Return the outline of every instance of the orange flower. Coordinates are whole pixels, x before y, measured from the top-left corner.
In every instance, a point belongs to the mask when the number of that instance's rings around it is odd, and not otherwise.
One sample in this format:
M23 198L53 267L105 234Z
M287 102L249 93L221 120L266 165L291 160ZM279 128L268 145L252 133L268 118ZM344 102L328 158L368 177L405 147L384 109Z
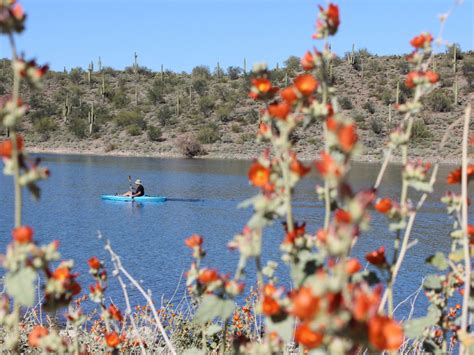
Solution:
M12 231L12 236L14 241L20 244L25 244L30 243L32 242L33 234L33 230L31 227L27 226L22 226L20 227L14 228Z
M407 76L405 81L405 85L406 87L411 89L415 87L415 78L416 80L419 76L419 73L417 72L409 72Z
M358 272L363 268L357 258L351 258L346 261L345 270L349 275L352 275Z
M212 269L202 269L198 277L199 282L203 284L208 284L212 282L217 281L219 278L218 272L216 270Z
M192 249L201 246L203 242L203 237L197 234L194 234L185 240L185 245L190 248Z
M375 206L375 208L379 213L383 213L384 214L391 210L393 206L392 202L390 198L383 198L378 200Z
M432 84L434 84L439 81L439 74L435 72L431 71L426 71L424 77Z
M462 168L458 168L450 172L447 178L447 183L450 184L454 184L461 183L462 177ZM467 171L468 181L474 174L474 165L468 165L467 167Z
M320 160L315 163L316 167L322 176L326 177L339 177L341 173L339 168L334 160L330 154L326 152L322 152Z
M297 90L292 86L291 86L282 90L280 94L281 98L285 101L290 105L292 105L295 100L297 100L297 95L295 90Z
M312 330L308 322L300 324L297 328L295 332L295 340L300 344L304 346L309 349L312 349L320 346L323 342L324 334L320 332Z
M271 81L269 79L263 78L259 78L255 79L252 79L252 84L259 92L263 93L267 93L272 87Z
M338 136L339 144L342 150L347 153L351 151L358 140L358 137L355 126L354 124L350 124L346 125L342 126L344 127L339 128L337 135Z
M347 224L351 223L352 218L350 213L342 209L337 209L335 212L335 221L338 223L343 224Z
M333 132L337 131L338 126L339 126L337 122L332 115L330 116L328 116L325 122L326 126L328 130Z
M281 119L286 119L286 118L290 112L290 105L285 101L277 103L273 103L268 106L268 111L271 116Z
M49 334L49 332L47 328L38 325L29 333L28 338L28 342L31 347L38 347L41 339Z
M293 304L292 305L291 314L303 320L310 319L317 313L319 309L320 299L314 295L309 287L303 287L298 290L292 294L291 299Z
M265 295L263 298L262 305L262 313L267 316L272 316L277 314L280 313L280 306L277 301L270 296Z
M16 3L12 6L11 11L11 12L14 18L18 20L22 20L25 16L23 8L20 4Z
M366 321L368 318L377 313L378 308L380 303L381 295L382 288L375 288L372 293L367 293L357 287L354 291L354 296L353 301L352 312L354 319L360 322Z
M307 51L305 55L302 57L301 62L301 66L302 66L304 70L310 70L314 68L315 66L314 58L313 54L309 51Z
M290 165L290 170L295 173L299 176L302 177L309 173L311 169L310 167L306 166L296 159L296 156L293 156Z
M270 127L270 126L262 122L259 125L259 134L264 135L269 132L271 128Z
M7 139L0 143L0 156L4 158L11 158L12 151L13 147L11 139ZM18 135L16 139L17 141L17 147L18 151L19 151L23 150L24 142L22 137Z
M470 225L470 223L467 227L467 232L470 237L473 237L474 235L474 225Z
M304 222L300 224L295 223L294 226L293 231L289 232L288 227L286 223L284 224L286 233L286 235L285 239L283 243L288 244L293 244L296 239L297 238L304 235L305 233L306 223Z
M71 279L72 277L69 267L64 266L60 266L53 272L52 277L56 280L61 281L65 281Z
M119 336L116 332L112 332L110 333L106 333L105 336L105 341L107 346L111 348L116 348L121 342L122 341Z
M311 74L302 74L295 78L294 83L294 84L296 88L302 95L307 96L311 95L316 89L318 85L318 83Z
M366 254L366 260L370 263L377 266L386 265L385 250L384 246L382 246L377 250L375 250Z
M248 173L248 177L254 187L263 187L267 185L270 181L270 169L265 167L258 162L259 161L254 161L254 162L251 166Z
M433 38L431 34L429 33L423 33L418 36L414 37L410 42L410 43L414 48L418 49L425 48L430 45L433 40Z
M88 260L88 264L91 269L99 270L102 265L100 261L96 256L92 257Z
M379 351L387 350L388 351L397 351L402 344L404 340L404 335L403 330L399 323L388 317L384 316L377 315L369 320L368 324L368 328L369 340L373 347Z
M276 291L276 289L274 285L272 284L265 284L263 288L263 294L267 296L272 296Z
M327 10L326 9L327 22L328 30L330 35L334 35L337 31L339 24L340 26L339 10L338 6L331 3L330 3Z
M108 311L113 319L117 320L117 321L121 322L123 321L123 317L120 310L113 304L110 304Z

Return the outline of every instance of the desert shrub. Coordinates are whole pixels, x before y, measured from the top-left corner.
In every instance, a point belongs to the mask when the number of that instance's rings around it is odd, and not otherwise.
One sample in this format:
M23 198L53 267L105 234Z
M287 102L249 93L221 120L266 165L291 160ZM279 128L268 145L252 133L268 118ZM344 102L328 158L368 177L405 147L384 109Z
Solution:
M356 122L359 127L363 126L365 123L365 116L359 112L356 112L352 117L355 122Z
M382 123L380 118L374 117L370 120L370 127L373 132L378 135L379 135L383 132L384 128L384 124Z
M217 125L213 124L210 124L206 126L201 128L198 132L197 137L198 141L203 144L211 144L217 142L220 138L219 130Z
M353 105L351 99L349 97L343 96L345 97L341 97L339 101L340 107L345 110L349 110L353 108Z
M463 58L463 53L461 47L459 43L454 43L447 48L446 53L447 57L452 60L454 57L454 50L456 47L456 59L458 60L462 60Z
M145 129L146 125L145 120L144 122L143 116L140 112L135 110L136 111L120 111L115 119L115 124L116 122L117 126L122 128L134 125L138 127L138 128L142 130Z
M410 71L410 67L406 60L402 60L397 62L397 67L400 74L405 75Z
M206 79L198 78L197 79L193 79L192 84L193 89L201 96L205 95L208 89L208 83Z
M371 59L367 61L367 71L370 72L380 72L382 69L382 67L378 59Z
M219 120L223 122L227 122L231 120L232 106L228 105L220 105L216 110L216 114Z
M370 101L367 101L367 102L363 104L362 108L366 110L367 110L368 113L373 114L375 113L375 108L374 104Z
M83 80L85 75L85 73L83 69L78 67L79 68L73 68L70 70L69 77L72 83L76 84L80 84Z
M82 139L86 137L87 136L88 124L86 120L81 118L73 118L75 119L71 119L68 123L68 128L71 133L78 138Z
M474 58L467 58L464 60L463 67L463 75L465 76L467 83L468 87L471 91L474 90Z
M300 58L295 56L289 56L284 62L285 67L287 72L289 76L293 76L301 70L300 65Z
M49 117L42 117L34 122L34 125L33 125L35 132L43 136L43 138L47 139L48 138L50 133L54 131L58 128L56 123L53 118Z
M227 69L227 74L230 80L237 80L241 75L243 71L242 68L234 66L229 66Z
M231 131L235 133L240 133L242 130L241 126L239 125L241 124L235 123L231 125Z
M411 133L411 139L416 142L420 142L421 141L431 139L432 135L429 129L426 125L422 120L418 120L413 123Z
M159 80L155 79L152 84L150 88L148 88L147 93L146 93L148 101L153 105L164 102L165 88L165 86L161 80Z
M142 130L139 126L135 124L131 124L126 127L127 133L132 136L137 136L142 134Z
M208 80L211 78L211 74L209 68L209 67L202 65L198 66L197 66L192 69L192 77L194 78L198 78Z
M130 100L127 94L126 90L124 86L120 85L118 89L111 92L110 95L110 99L114 106L118 108L123 108L127 106L130 102Z
M160 141L161 139L162 133L160 128L155 126L148 126L147 131L147 135L149 140L152 141Z
M156 115L156 117L161 126L168 126L172 124L173 123L172 116L173 114L171 110L168 106L162 106L158 111Z
M453 105L453 101L451 97L444 91L440 90L437 90L426 96L425 101L427 105L432 111L437 112L448 112L452 110Z
M245 142L254 141L255 139L255 135L251 133L242 133L240 136L240 142L244 143Z
M214 99L209 96L204 96L199 99L198 104L200 110L203 114L207 116L208 115L211 113L214 107Z
M183 155L188 158L192 158L196 156L205 154L205 152L202 147L201 145L194 135L188 134L182 136L177 139L177 144L178 148Z
M395 97L392 92L391 90L386 89L385 88L381 94L381 100L386 106L395 102Z

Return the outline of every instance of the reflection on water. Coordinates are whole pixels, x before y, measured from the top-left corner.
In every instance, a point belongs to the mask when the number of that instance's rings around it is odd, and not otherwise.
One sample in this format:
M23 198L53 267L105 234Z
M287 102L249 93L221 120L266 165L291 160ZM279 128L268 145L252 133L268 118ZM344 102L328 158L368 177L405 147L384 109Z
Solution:
M25 198L24 222L35 227L37 241L43 242L59 239L63 257L74 259L81 274L79 280L84 286L92 282L85 262L92 254L108 261L102 241L97 238L98 232L111 241L113 247L122 257L123 264L157 296L172 294L183 272L190 266L191 254L182 241L194 232L205 236L206 265L219 268L223 272L233 273L239 256L225 247L233 235L241 230L252 211L236 209L237 204L256 192L248 183L246 173L250 162L238 161L198 160L44 155L45 164L52 170L51 180L42 183L43 197L40 204L33 203L29 198ZM412 234L420 243L409 251L397 282L401 286L395 299L400 301L417 289L424 274L434 271L424 264L425 259L437 250L447 251L449 247L449 221L439 200L446 186L441 183L436 185L435 192L427 201L423 210L419 215ZM314 232L321 226L323 218L323 206L315 197L315 185L321 182L314 172L296 188L294 208L297 220L308 222L308 231ZM167 196L169 201L158 204L124 203L100 200L100 194L111 194L128 190L128 175L142 179L147 194ZM371 229L360 238L353 252L363 260L365 253L382 245L389 247L393 244L393 235L387 232L385 217L373 213ZM1 247L3 251L9 237L13 219L12 181L2 176L0 180L0 222ZM361 164L355 166L350 177L355 189L368 188L375 181L379 168L376 164ZM265 231L264 246L264 261L271 259L279 261L279 245L282 239L282 226L277 222ZM397 197L400 187L400 171L398 166L389 166L379 196ZM119 289L112 279L108 296L121 299ZM287 282L286 269L281 261L278 270L283 282ZM439 181L444 181L450 167L441 167ZM246 283L252 284L253 280L250 276ZM137 295L132 293L132 299L137 301ZM249 275L253 275L251 265Z

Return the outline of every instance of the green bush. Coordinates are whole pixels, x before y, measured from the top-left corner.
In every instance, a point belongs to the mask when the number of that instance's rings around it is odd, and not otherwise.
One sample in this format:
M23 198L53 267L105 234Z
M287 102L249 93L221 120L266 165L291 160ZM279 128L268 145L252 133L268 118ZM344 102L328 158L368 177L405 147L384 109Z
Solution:
M426 96L425 101L427 105L432 111L437 112L451 112L453 105L453 99L445 91L437 90Z
M193 89L201 96L205 95L208 89L208 83L206 79L200 78L195 78L194 80L193 78L192 85Z
M219 120L223 122L227 122L231 120L232 107L229 105L222 105L218 107L216 111L216 114Z
M341 100L340 98L339 103L342 109L347 110L352 109L353 107L353 105L351 99L347 97L341 97Z
M284 62L285 67L287 72L289 76L293 76L301 70L300 65L300 58L296 56L290 56Z
M241 127L238 123L234 123L233 125L232 123L231 130L232 132L236 133L240 133L242 131Z
M135 124L132 124L126 127L126 129L128 134L132 136L136 136L141 135L142 131L142 130L139 126Z
M149 126L147 130L147 135L149 140L152 141L160 141L161 139L162 133L160 128L153 126Z
M141 113L140 112L135 110L136 111L120 111L116 118L115 117L115 122L117 126L122 128L134 125L138 127L138 128L142 130L146 128L146 124Z
M75 135L78 138L82 139L86 137L87 135L88 124L85 119L80 118L70 119L68 126L69 131Z
M214 101L211 97L207 96L204 96L199 99L198 104L200 110L203 114L207 116L208 115L211 113L214 107Z
M155 79L152 84L150 88L148 88L147 93L147 98L149 102L153 105L159 104L164 102L165 88L165 87L162 81L160 80Z
M177 143L178 148L183 155L188 158L192 158L196 156L205 154L205 152L200 144L194 135L184 135L178 138Z
M111 102L118 108L123 108L127 106L130 102L130 100L124 87L120 86L117 90L113 91L110 95L111 99Z
M173 123L172 116L173 113L172 112L168 106L162 106L164 107L160 108L156 115L156 117L161 126L168 126L172 124Z
M217 142L220 138L219 130L218 129L217 125L213 124L210 124L200 129L198 132L197 138L200 143L205 144L211 144Z
M372 130L375 134L380 135L383 131L384 126L380 119L381 118L372 118L370 122L370 126Z
M193 78L199 78L203 79L208 80L211 78L211 74L208 66L200 65L201 66L197 66L192 69L192 74Z
M414 141L419 142L423 140L426 140L432 137L432 135L430 131L423 121L418 120L420 121L415 121L412 126L411 135L411 139Z
M463 73L466 79L468 87L470 91L474 90L474 58L471 58L467 59L467 57L464 61L463 66Z
M35 131L40 134L43 134L51 132L56 130L57 129L57 125L53 118L49 117L44 117L35 121L33 126Z
M371 114L374 114L376 110L375 109L374 105L371 101L367 101L367 102L363 104L362 108L366 110Z

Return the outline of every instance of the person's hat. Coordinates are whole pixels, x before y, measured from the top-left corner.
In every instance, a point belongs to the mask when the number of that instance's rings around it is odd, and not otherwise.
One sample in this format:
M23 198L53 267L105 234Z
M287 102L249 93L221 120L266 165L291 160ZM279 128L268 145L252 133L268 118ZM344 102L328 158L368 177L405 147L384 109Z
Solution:
M135 184L138 185L142 185L142 181L140 179L136 179Z

